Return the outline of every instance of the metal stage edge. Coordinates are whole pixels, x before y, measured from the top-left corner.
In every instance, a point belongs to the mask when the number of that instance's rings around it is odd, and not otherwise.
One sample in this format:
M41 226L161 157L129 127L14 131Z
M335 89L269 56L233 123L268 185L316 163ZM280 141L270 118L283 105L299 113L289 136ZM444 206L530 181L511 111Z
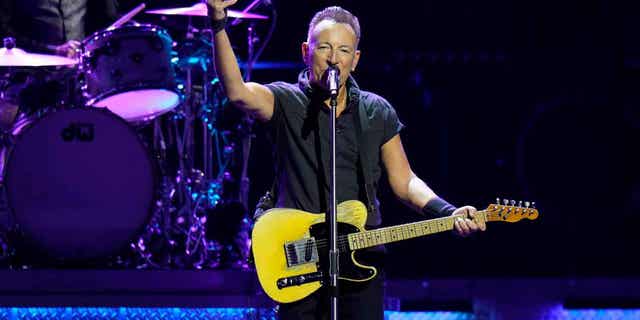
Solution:
M271 308L275 304L262 292L254 272L242 270L61 270L48 269L44 270L0 270L0 306L9 307L91 306L118 307L186 307L190 308L213 307L233 308L238 307ZM587 305L591 303L602 305L619 303L640 307L640 278L633 277L605 278L481 278L387 279L385 287L386 301L395 301L397 306L389 309L400 309L409 306L467 305L477 310L479 304L497 309L502 304L508 304L512 307L554 303L562 304L568 302Z

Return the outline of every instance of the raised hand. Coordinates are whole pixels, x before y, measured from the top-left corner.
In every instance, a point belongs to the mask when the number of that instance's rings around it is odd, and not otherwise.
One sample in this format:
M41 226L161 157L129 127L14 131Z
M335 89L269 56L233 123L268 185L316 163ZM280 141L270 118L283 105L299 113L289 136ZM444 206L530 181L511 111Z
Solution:
M235 4L238 0L207 0L207 5L208 3L209 9L213 12L209 12L209 16L214 20L222 20L226 18L226 16L225 9L230 6Z

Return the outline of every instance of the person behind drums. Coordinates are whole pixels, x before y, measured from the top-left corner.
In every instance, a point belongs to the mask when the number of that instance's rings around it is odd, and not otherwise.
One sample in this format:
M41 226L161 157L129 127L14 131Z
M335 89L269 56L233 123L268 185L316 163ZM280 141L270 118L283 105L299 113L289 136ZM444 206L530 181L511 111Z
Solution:
M99 30L108 26L117 19L119 6L118 0L34 0L6 1L2 0L0 4L0 40L9 37L15 38L15 47L33 53L54 54L74 59L79 57L81 43L84 38ZM71 68L34 68L13 70L9 82L13 88L17 88L19 109L15 122L20 122L20 118L29 117L44 112L47 108L73 104L76 98L75 87L75 77L77 72L73 64Z
M29 51L47 53L53 53L71 58L75 57L76 51L80 46L80 41L94 32L106 27L118 18L118 0L24 0L16 1L10 0L8 1L0 1L0 38L11 37L16 38L16 47Z

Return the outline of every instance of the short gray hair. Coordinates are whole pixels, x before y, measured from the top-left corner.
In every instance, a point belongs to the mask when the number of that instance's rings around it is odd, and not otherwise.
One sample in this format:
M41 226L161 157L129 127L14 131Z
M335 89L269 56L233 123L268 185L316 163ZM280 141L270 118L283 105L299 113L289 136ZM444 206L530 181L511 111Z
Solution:
M311 38L312 33L315 27L321 22L325 20L333 21L336 23L343 23L349 25L354 30L356 37L356 49L361 37L360 25L357 17L352 14L348 11L338 6L331 6L317 12L312 19L309 25L308 34L308 42Z

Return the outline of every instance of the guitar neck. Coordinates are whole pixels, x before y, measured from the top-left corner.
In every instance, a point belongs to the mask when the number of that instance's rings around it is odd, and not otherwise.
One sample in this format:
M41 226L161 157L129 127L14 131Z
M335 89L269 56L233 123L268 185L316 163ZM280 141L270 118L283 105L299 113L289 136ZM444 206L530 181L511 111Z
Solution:
M367 248L388 243L395 242L447 231L454 229L454 221L461 216L448 216L439 218L377 229L354 233L348 235L348 242L351 250L355 250ZM475 218L480 220L487 221L487 210L477 211Z

